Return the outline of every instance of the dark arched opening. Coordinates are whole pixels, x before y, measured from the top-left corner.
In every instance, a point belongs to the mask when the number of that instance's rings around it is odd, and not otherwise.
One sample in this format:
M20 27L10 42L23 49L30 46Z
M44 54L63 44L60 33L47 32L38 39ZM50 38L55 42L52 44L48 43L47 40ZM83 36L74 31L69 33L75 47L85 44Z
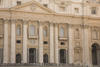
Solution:
M22 55L18 54L16 56L16 63L21 63L21 56Z
M44 59L44 63L48 63L48 55L46 54L44 54L43 59Z
M100 53L98 50L100 49L100 46L99 45L95 43L95 44L92 45L92 65L95 66L99 64L98 58L99 58L98 54Z
M36 49L34 48L30 48L29 51L29 63L36 63Z
M65 49L61 49L60 52L60 63L66 63L66 50Z

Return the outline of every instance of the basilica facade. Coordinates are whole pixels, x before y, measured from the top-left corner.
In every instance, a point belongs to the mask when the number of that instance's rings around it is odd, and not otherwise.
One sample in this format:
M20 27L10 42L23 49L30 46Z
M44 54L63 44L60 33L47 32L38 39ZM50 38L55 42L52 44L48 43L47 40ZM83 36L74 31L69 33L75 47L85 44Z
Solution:
M93 65L99 66L100 64L100 4L99 0L0 0L0 63L55 63L59 64L60 63L65 63L72 64L72 63L76 64L80 64L86 66L95 66Z

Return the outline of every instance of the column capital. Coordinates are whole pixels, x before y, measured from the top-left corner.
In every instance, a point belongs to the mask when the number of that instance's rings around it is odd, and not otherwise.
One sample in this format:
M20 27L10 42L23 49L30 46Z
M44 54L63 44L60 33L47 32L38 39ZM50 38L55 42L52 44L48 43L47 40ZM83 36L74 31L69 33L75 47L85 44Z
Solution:
M11 19L11 23L15 23L17 19Z
M75 26L72 24L68 24L69 29L70 28L73 28Z
M44 21L36 21L40 24L38 25L43 25Z
M54 23L56 28L57 26L58 28L59 23Z
M5 18L2 20L7 21L11 19Z
M3 19L4 23L9 23L7 22L11 19L7 19L5 18ZM2 21L1 19L0 22Z
M50 26L53 26L54 23L53 22L49 22Z
M89 28L89 25L84 25L84 28L87 29Z
M29 20L23 20L23 23L26 24L27 24Z

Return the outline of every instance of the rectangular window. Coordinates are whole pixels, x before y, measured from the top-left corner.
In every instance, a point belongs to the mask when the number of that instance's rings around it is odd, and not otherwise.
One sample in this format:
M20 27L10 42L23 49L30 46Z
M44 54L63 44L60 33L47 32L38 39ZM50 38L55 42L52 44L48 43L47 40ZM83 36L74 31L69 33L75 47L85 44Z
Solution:
M78 8L74 8L75 12L75 13L79 13L79 9Z
M48 5L47 4L43 4L43 6L48 7Z
M21 1L17 1L17 6L20 5L21 5Z
M96 7L92 7L91 12L92 14L96 14Z
M61 42L61 45L65 45L65 43L63 42Z
M47 41L44 41L44 44L48 44Z
M21 40L17 40L17 43L21 43Z

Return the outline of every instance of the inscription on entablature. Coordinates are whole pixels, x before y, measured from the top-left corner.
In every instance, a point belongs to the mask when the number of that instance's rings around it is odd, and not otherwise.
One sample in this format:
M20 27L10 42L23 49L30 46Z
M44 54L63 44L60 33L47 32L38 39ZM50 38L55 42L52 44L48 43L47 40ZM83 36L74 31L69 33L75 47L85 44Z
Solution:
M30 17L39 18L52 19L56 19L63 20L67 20L67 21L71 20L71 18L63 17L57 17L45 15L38 15L26 14L22 14L18 13L14 14L14 13L11 15L15 16L19 16L22 17L20 16L25 17Z

